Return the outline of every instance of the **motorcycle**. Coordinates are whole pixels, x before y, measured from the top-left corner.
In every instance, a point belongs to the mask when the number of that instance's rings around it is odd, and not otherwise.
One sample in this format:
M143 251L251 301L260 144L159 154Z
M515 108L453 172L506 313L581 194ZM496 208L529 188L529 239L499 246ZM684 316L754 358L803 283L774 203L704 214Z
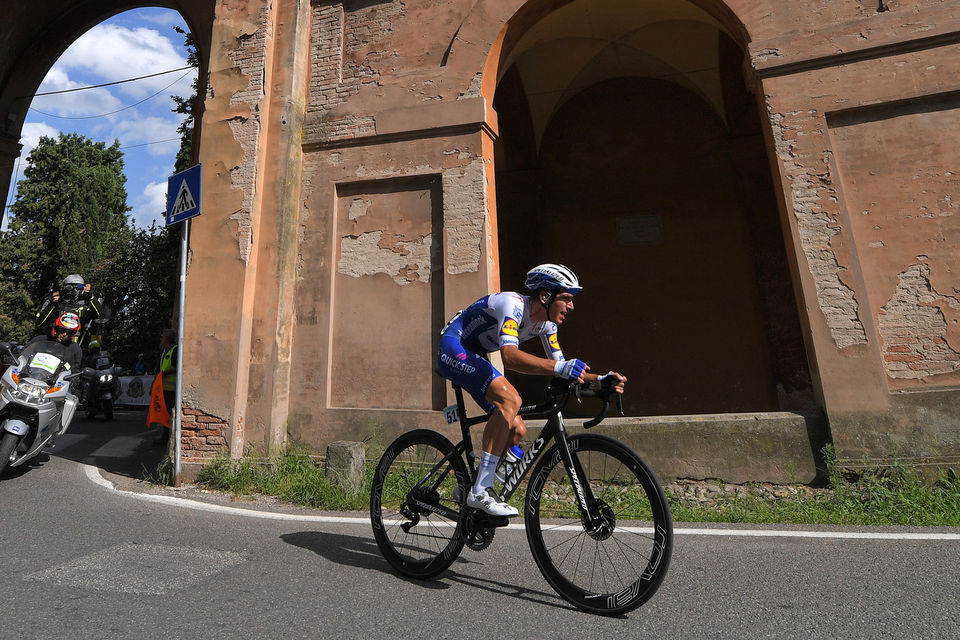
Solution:
M93 419L98 413L102 413L106 421L112 421L115 401L120 393L119 371L115 366L111 355L107 351L102 351L93 357L89 368L93 370L91 375L84 374L83 405L86 410L89 419Z
M78 404L78 398L70 392L71 381L85 372L72 372L57 355L40 351L31 356L28 361L24 356L14 354L9 343L0 343L0 351L9 356L12 362L0 378L0 476L9 468L21 466L37 455L47 446L51 445L56 437L66 431L72 420Z

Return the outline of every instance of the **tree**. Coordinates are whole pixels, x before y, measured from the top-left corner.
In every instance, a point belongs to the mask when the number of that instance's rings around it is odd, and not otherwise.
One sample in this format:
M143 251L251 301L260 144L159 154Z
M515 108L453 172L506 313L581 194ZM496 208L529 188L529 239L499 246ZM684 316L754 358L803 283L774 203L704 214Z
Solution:
M23 343L31 338L35 320L34 316L39 306L34 292L39 288L35 271L35 261L40 252L40 240L26 231L21 221L14 219L0 241L0 339L17 341Z
M115 283L109 288L113 305L113 314L106 328L106 346L120 365L126 367L131 366L141 352L147 356L148 367L159 359L158 349L161 330L170 326L177 284L179 248L176 235L168 230L153 225L148 229L133 229L125 251L114 260L106 263L102 278L104 282Z
M179 96L171 96L175 103L173 112L183 114L187 116L179 126L177 130L181 137L181 144L176 157L174 173L179 172L188 168L193 165L192 143L195 118L195 106L198 98L199 86L199 76L193 82L193 93L190 98L185 99ZM199 66L199 58L192 33L187 32L177 26L173 26L175 31L184 36L184 42L188 52L187 63L195 68Z
M20 340L28 339L32 333L34 316L46 294L70 273L78 273L91 282L96 281L107 265L125 251L133 229L128 222L123 157L117 141L109 146L77 134L60 134L57 140L43 136L29 155L24 177L18 184L16 197L10 210L13 217L9 232L0 244L0 271L5 282L0 292L0 336Z

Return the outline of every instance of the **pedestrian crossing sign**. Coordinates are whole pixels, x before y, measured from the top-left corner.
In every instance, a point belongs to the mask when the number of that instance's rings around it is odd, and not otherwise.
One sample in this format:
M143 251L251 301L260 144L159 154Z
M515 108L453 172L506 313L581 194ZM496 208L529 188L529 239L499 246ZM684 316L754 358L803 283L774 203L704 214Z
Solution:
M168 178L166 220L166 227L201 214L201 163Z

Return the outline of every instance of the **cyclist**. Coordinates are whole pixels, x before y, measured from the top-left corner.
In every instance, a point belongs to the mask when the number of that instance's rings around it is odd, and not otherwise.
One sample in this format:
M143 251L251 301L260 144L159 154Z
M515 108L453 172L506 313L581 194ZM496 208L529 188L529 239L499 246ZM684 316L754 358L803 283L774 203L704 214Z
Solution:
M496 466L507 448L522 441L526 429L523 420L516 414L522 405L521 397L513 385L487 360L486 353L500 350L504 368L529 375L551 375L596 385L609 376L613 376L615 390L621 393L627 378L614 370L603 376L589 373L590 367L578 359L565 359L557 339L557 328L574 308L573 298L582 288L575 274L564 265L547 263L536 266L526 274L525 285L532 295L502 292L485 296L454 316L442 332L438 358L438 372L467 391L490 416L483 433L481 458L476 481L466 500L467 505L495 516L517 516L517 509L502 501L493 488ZM536 336L541 336L546 359L519 350L518 345Z

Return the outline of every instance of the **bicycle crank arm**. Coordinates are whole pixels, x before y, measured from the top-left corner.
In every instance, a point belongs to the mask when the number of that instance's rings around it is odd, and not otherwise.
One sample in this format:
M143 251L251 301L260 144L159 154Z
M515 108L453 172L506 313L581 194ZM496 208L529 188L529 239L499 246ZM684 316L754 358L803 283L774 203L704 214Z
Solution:
M418 512L421 512L425 511L437 514L451 520L459 520L459 512L448 508L442 505L436 505L425 502L416 498L408 498L408 504L417 508ZM417 520L419 520L419 513L417 513ZM411 525L416 524L414 521Z

